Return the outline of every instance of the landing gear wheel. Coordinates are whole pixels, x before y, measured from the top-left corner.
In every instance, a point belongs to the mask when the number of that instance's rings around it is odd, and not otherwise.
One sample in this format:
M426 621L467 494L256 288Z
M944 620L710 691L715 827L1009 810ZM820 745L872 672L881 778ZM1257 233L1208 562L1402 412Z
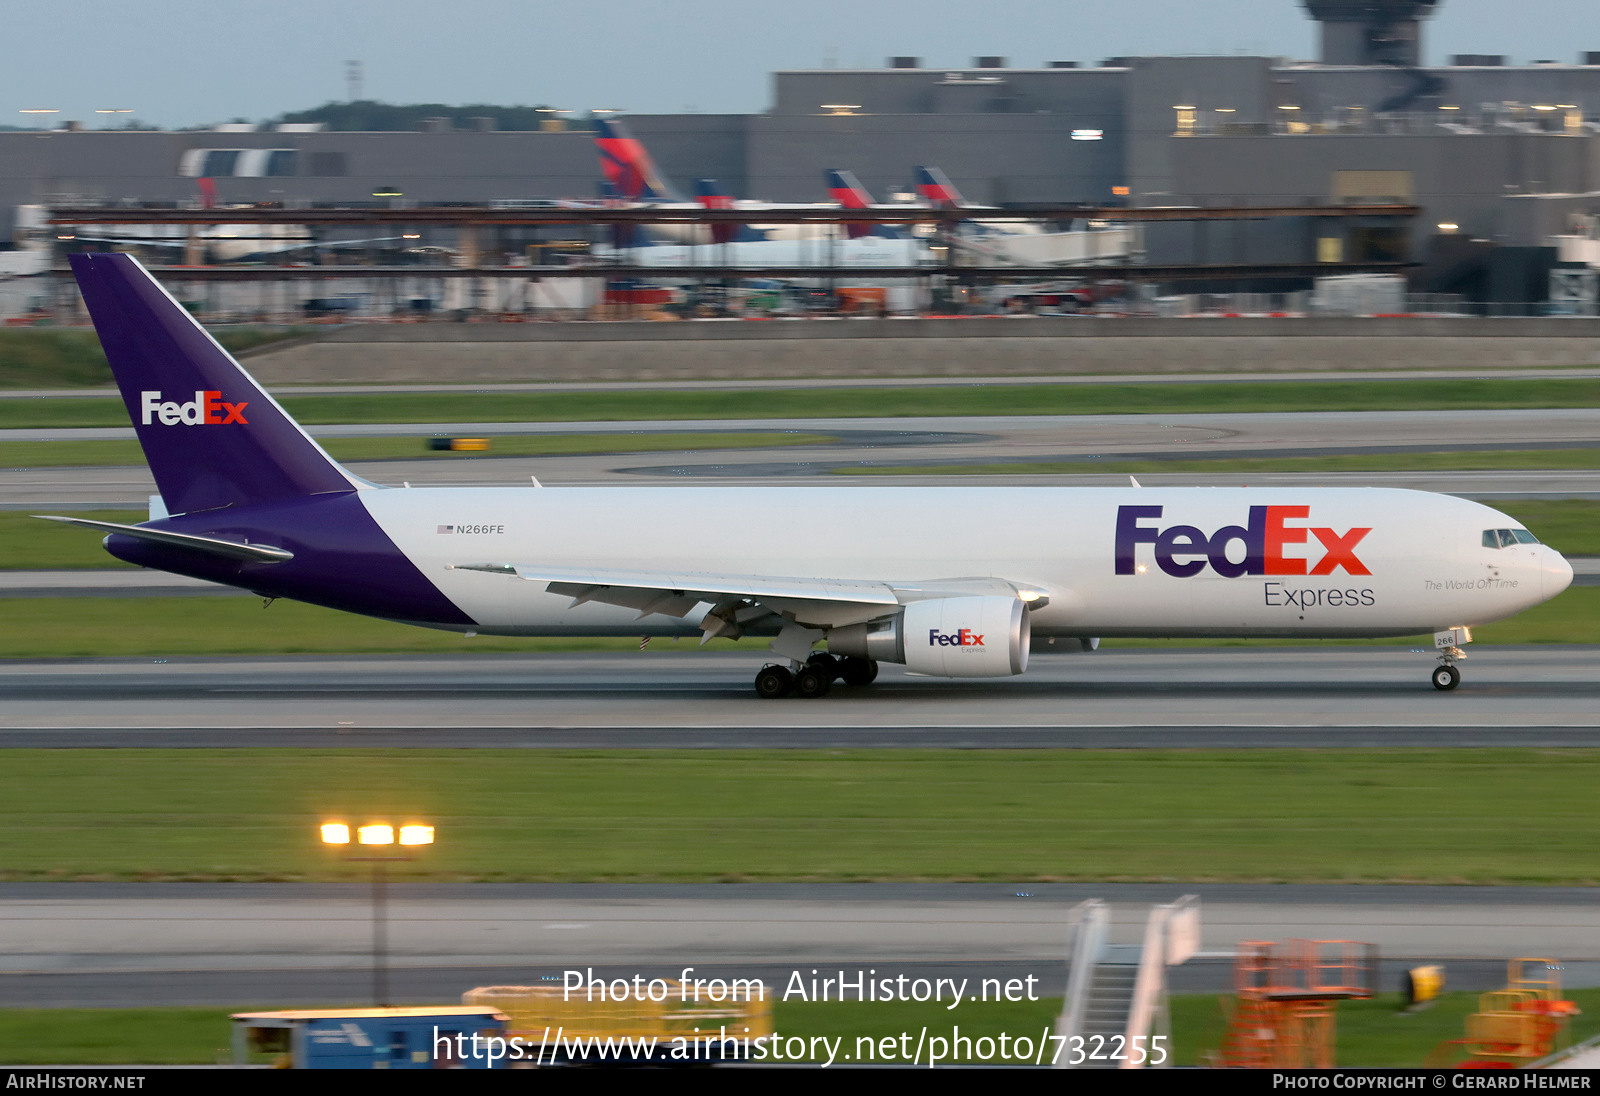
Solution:
M876 679L878 672L878 662L853 656L846 656L840 660L839 678L848 686L863 686L869 684Z
M794 690L796 695L805 699L820 697L827 695L831 687L831 673L808 664L794 677Z
M789 694L795 683L795 676L784 666L770 665L763 668L757 675L755 681L755 692L763 699L777 699Z
M843 670L844 658L821 652L817 652L809 656L806 663L807 667L814 669L829 681L838 680L843 676Z
M1432 684L1438 691L1449 691L1455 689L1460 681L1460 673L1453 665L1443 664L1434 669L1432 676Z

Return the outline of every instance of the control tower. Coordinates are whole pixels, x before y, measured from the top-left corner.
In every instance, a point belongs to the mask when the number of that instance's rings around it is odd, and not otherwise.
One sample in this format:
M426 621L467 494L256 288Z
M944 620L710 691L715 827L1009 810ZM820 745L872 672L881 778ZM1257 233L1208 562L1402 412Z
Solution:
M1431 14L1441 0L1301 0L1309 15L1321 24L1319 61L1325 65L1354 66L1384 65L1412 69L1421 66L1420 22Z

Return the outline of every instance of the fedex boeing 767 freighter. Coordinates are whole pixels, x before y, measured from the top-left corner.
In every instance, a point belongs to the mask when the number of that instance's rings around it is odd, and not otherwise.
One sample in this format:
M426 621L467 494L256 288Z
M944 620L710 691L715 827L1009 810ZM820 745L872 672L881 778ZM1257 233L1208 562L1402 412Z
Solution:
M333 461L131 256L73 255L71 262L167 511L135 526L57 517L108 532L106 550L131 563L389 620L448 630L512 636L662 635L764 636L776 657L755 678L761 697L823 695L835 680L865 685L887 661L933 677L998 677L1025 671L1031 638L1060 637L1094 647L1098 637L1374 637L1432 633L1441 656L1431 678L1439 690L1457 686L1459 648L1475 625L1509 616L1561 593L1573 578L1569 564L1504 513L1453 496L1389 489L807 487L385 488L357 479Z

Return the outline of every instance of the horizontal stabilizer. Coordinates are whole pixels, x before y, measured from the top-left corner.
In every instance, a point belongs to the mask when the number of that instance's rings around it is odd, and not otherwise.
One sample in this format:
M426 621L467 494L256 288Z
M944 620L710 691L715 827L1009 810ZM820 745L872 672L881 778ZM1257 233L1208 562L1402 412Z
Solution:
M44 515L32 515L38 518L77 525L185 549L204 554L248 562L271 563L285 562L294 558L292 553L282 548L251 544L109 522L64 516Z

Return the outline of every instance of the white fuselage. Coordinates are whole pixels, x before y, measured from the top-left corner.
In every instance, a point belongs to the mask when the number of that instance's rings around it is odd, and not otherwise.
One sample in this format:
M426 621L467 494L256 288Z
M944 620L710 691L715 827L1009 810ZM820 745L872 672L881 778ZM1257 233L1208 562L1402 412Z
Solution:
M359 496L380 527L437 587L488 633L521 635L696 634L700 610L678 618L596 603L571 606L572 597L544 592L545 583L452 567L482 563L870 581L906 588L989 578L1033 586L1049 601L1031 614L1034 634L1070 636L1372 636L1418 634L1503 618L1550 598L1570 584L1572 570L1556 551L1535 542L1485 548L1483 532L1521 525L1488 507L1451 496L1392 489L897 487L420 488L363 490Z

